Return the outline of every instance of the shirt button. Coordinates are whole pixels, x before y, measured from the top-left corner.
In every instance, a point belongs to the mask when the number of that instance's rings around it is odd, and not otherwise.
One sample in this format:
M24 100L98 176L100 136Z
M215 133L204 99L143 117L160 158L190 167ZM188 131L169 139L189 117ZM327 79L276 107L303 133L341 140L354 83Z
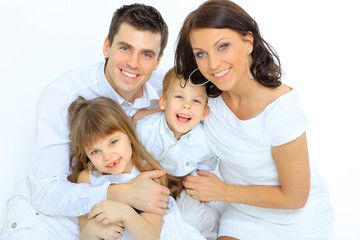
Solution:
M189 166L189 163L187 161L186 166Z
M39 213L36 213L36 215L39 215Z
M17 223L15 221L11 226L12 228L16 228L17 227Z

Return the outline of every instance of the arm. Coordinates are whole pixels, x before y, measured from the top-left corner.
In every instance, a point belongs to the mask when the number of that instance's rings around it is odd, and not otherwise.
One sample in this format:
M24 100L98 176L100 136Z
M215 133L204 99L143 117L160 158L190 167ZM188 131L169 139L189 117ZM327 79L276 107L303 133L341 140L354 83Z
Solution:
M140 120L146 116L159 112L161 112L161 109L159 108L156 108L152 109L147 109L138 111L132 118L131 121L132 125L135 126L136 122Z
M123 203L106 200L99 203L94 206L89 214L88 219L95 219L96 221L105 225L121 221L124 223L124 226L129 232L135 240L150 239L158 240L161 228L162 220L162 215L159 215L151 213L144 213L138 214L133 208L128 205Z
M89 220L87 216L84 215L79 217L79 221L80 229L81 232L80 239L89 240L108 239L112 238L116 239L122 237L121 231L122 233L124 230L121 224L122 223L111 223L106 225L102 225L102 224L93 219ZM82 171L78 177L77 182L78 183L85 183L90 184L89 172L87 169Z
M295 209L303 207L307 200L310 188L310 173L306 137L305 133L298 138L288 143L272 148L272 155L277 167L281 186L250 186L230 185L225 183L214 174L200 171L198 173L201 177L190 176L186 177L184 184L187 193L196 199L204 201L222 201L245 204L267 208L290 209Z

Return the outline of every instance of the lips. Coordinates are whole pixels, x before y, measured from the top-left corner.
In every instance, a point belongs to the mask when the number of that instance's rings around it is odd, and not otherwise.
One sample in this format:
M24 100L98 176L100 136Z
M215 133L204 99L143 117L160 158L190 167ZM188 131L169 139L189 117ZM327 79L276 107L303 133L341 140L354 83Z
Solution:
M116 160L107 165L106 167L112 169L116 168L119 164L121 159L120 158Z
M120 69L120 73L125 77L128 79L133 79L137 78L140 74L139 74L132 72L127 71L123 69Z
M212 74L217 78L219 78L223 77L229 73L230 69L230 68L223 70L217 73Z
M191 120L191 117L189 115L185 114L177 114L176 116L178 120L178 121L183 122L187 122Z

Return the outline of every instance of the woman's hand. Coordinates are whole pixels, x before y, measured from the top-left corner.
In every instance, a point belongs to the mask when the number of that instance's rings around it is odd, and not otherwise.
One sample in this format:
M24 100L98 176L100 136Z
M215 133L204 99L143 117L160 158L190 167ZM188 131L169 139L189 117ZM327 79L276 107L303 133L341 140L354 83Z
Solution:
M186 176L184 179L183 184L185 188L186 193L190 195L194 199L206 202L211 201L225 201L226 194L227 184L225 183L218 177L214 174L206 171L197 171L198 176Z
M102 224L98 222L94 219L90 219L87 223L85 227L81 232L80 239L83 240L89 240L96 239L96 240L100 238L106 240L114 240L122 237L122 232L124 232L124 227L123 229L122 223L118 222L119 223L113 223L105 225Z

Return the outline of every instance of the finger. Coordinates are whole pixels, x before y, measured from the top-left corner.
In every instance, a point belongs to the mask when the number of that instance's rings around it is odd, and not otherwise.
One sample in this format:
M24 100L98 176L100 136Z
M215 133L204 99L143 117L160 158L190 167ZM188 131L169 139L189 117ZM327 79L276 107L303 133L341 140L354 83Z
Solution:
M196 183L189 182L185 181L185 183L183 180L183 186L187 189L195 189L196 185Z
M207 171L198 170L195 172L197 172L199 176L210 176L213 174Z
M169 196L171 192L170 191L167 187L161 186L161 195L162 193L161 198L161 200L167 202L169 201Z
M162 169L163 170L156 170L143 172L140 176L141 177L146 177L152 179L160 178L161 177L165 175L166 174L166 170Z
M200 177L198 176L186 176L184 179L185 182L196 183Z
M121 238L123 235L119 232L114 232L112 235L113 238L116 239Z

